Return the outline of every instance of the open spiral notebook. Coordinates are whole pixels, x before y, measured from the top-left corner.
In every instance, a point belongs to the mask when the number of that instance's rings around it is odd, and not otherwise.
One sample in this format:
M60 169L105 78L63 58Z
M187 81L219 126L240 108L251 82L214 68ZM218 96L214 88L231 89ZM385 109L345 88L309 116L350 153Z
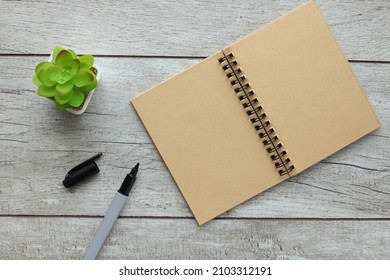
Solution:
M177 75L142 94L131 101L199 224L202 224L284 180L297 174L379 127L379 122L360 86L315 3L310 1Z

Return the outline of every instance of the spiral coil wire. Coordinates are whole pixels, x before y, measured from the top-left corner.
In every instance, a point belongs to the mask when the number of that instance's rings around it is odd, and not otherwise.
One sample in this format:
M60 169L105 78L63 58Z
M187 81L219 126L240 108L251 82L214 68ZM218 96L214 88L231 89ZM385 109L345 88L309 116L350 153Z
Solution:
M285 175L291 176L291 173L294 167L283 145L271 124L271 122L268 118L259 100L256 96L247 79L234 56L232 52L226 55L222 50L223 57L219 58L218 60L226 74L236 94L246 113L249 117L255 129L258 133L258 135L270 156L270 157L279 173L281 177Z

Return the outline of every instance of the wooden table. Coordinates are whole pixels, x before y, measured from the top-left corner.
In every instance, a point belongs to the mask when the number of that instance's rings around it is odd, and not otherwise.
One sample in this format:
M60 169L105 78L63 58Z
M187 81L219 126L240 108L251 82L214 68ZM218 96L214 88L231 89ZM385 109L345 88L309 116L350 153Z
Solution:
M390 259L390 85L390 4L388 0L366 1L317 1L321 9L382 123L381 128L304 172L239 206L201 227L195 221L150 138L129 102L132 98L301 4L304 0L284 1L247 0L237 1L147 1L24 1L0 1L0 259L78 259L82 257L111 200L126 174L135 163L140 162L142 168L128 203L99 256L105 259ZM102 70L101 82L85 114L78 116L56 110L48 101L38 97L31 80L35 66L46 58L57 44L72 49L79 53L92 53ZM97 162L102 172L70 190L60 184L68 169L100 151L104 156Z

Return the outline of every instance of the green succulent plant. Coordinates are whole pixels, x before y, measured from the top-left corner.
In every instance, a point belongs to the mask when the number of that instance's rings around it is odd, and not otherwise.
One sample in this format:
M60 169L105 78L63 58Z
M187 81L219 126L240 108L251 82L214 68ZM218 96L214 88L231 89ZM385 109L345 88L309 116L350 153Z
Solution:
M53 52L51 61L39 63L35 69L35 74L32 80L34 84L38 87L37 93L38 95L52 99L58 109L63 110L69 107L78 107L82 105L88 93L96 87L98 83L96 76L95 70L93 67L94 59L92 55L85 55L78 57L73 50L66 50L61 47L56 47Z

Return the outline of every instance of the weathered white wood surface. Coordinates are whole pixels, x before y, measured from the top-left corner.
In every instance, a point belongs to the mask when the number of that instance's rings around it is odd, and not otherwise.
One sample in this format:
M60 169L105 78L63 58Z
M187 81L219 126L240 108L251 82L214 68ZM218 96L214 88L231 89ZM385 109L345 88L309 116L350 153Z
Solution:
M348 220L330 221L294 220L216 220L201 227L197 226L192 219L136 219L119 219L108 240L99 255L98 259L388 259L390 243L390 221L360 221ZM101 219L87 218L58 218L38 217L28 218L2 217L0 231L0 259L81 259Z
M128 100L137 94L198 61L190 59L101 58L96 60L104 71L102 81L85 115L80 117L56 111L47 100L38 98L30 81L34 66L45 57L10 57L0 58L3 70L0 77L0 103L2 107L0 113L1 141L1 179L0 213L10 215L103 215L110 200L131 166L140 161L142 171L139 176L138 183L123 214L127 216L161 216L187 217L192 216L160 157ZM390 65L352 63L353 67L382 122L381 128L303 173L236 208L225 216L234 217L353 218L390 217L390 172L389 157L390 136L389 85ZM101 172L97 178L93 178L69 191L62 187L61 182L68 169L101 150L104 155L98 162Z
M305 0L275 1L262 0L222 1L186 1L166 0L160 1L148 0L136 1L116 0L94 1L23 1L0 1L1 14L0 19L0 53L21 53L25 54L50 53L53 47L58 44L73 48L78 52L108 55L194 56L207 56L255 30L300 4ZM337 1L319 0L317 2L333 31L348 59L357 60L390 60L390 23L388 19L390 11L389 0L362 1L350 0Z
M100 1L86 2L0 1L0 259L33 259L80 258L109 203L130 167L139 161L142 169L127 206L100 256L107 259L130 258L152 259L261 258L327 258L378 259L390 258L390 107L390 34L389 1L317 1L349 60L362 61L351 65L382 122L381 128L297 176L248 201L202 227L198 227L165 166L128 100L151 87L199 61L196 57L206 56L282 14L302 1L254 1L223 1L216 3L188 1L182 3L167 1ZM36 96L31 80L35 65L48 57L39 54L49 53L58 43L80 52L100 54L96 61L103 70L102 80L84 116L75 116L57 111L47 101ZM97 161L102 172L73 189L67 190L60 183L69 168L99 151L105 154ZM234 19L228 18L233 11L240 16ZM232 19L236 27L231 29Z

